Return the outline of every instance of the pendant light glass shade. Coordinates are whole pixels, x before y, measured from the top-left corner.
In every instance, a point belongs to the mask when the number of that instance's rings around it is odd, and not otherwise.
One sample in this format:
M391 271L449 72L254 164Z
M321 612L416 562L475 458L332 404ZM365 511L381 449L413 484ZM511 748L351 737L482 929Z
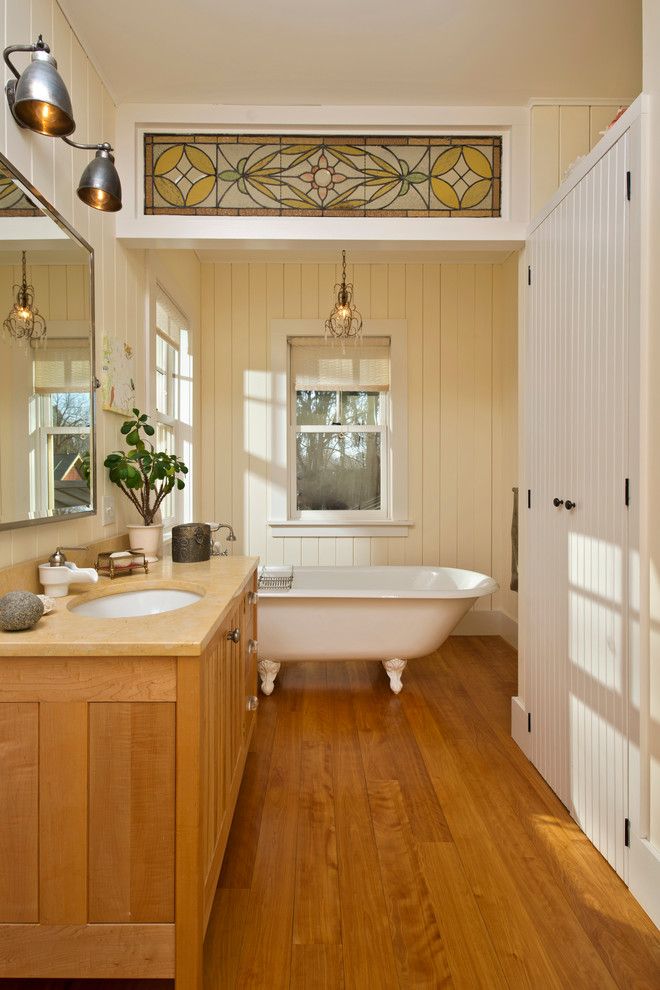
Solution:
M79 183L77 191L78 196L86 205L104 212L115 212L120 210L122 206L122 195L120 179L114 164L114 158L107 147L98 147L94 158L84 170Z
M19 124L41 134L52 136L63 136L73 133L75 124L71 102L67 89L57 69L56 61L40 37L35 46L13 46L5 51L5 60L16 76L16 81L10 80L7 86L7 95L12 113ZM33 49L31 62L20 75L6 56L14 50L26 50Z

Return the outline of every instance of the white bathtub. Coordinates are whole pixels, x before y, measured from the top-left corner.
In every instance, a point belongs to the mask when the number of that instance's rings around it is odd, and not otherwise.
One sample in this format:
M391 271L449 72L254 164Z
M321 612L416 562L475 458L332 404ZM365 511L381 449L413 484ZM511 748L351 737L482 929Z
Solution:
M286 661L363 659L381 660L388 674L392 690L397 694L401 689L401 674L408 660L427 655L438 648L479 597L491 595L499 586L491 577L471 571L453 568L384 566L380 567L294 567L292 588L284 591L259 590L259 669L262 692L270 695L281 663ZM267 575L291 573L291 568L267 568Z

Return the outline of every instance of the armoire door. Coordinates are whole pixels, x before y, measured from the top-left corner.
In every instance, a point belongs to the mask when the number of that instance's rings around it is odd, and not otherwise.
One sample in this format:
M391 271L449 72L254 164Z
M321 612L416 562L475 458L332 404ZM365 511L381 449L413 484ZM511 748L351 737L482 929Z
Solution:
M628 211L627 190L628 134L624 134L534 231L527 248L532 272L527 311L525 411L528 421L525 444L526 474L532 493L532 507L528 511L525 558L536 588L526 604L524 645L529 671L528 707L532 713L532 760L591 840L622 877L624 873L624 825L627 812L627 552L627 512L625 498L627 470Z

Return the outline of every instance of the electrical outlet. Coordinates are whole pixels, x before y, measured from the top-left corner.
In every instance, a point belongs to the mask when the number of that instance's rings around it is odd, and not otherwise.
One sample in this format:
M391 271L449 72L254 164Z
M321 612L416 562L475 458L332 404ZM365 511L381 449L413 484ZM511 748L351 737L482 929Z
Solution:
M112 525L115 521L115 501L114 497L110 495L107 495L102 497L102 526Z

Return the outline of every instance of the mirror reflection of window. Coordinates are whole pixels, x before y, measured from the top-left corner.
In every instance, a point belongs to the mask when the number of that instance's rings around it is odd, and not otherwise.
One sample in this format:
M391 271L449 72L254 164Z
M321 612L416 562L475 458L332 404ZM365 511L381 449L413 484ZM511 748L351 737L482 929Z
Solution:
M95 480L89 466L94 463L94 402L91 389L94 369L93 251L39 196L0 154L0 530L59 517L93 513ZM39 313L42 323L16 311L17 304L24 313ZM29 305L23 305L23 265Z
M35 426L37 435L36 468L36 486L39 503L50 512L65 513L90 504L90 375L89 346L87 340L71 339L55 339L33 349L33 373Z

